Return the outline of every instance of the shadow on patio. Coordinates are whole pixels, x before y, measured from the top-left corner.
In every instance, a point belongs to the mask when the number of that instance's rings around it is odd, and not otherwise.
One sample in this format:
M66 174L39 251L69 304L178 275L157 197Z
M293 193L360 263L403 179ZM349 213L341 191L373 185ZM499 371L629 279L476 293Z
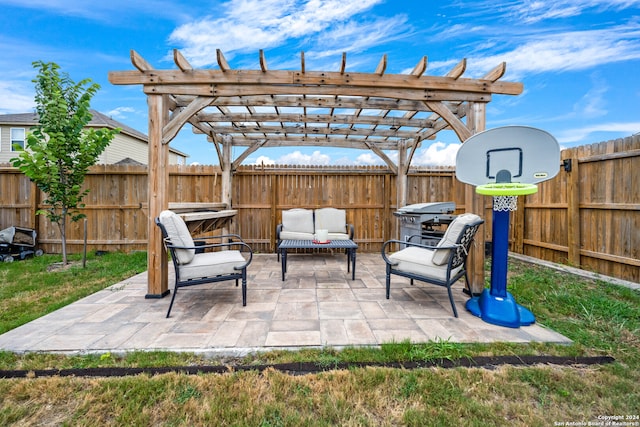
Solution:
M147 288L145 273L135 276L0 336L0 349L18 352L36 351L81 353L122 352L134 350L161 350L194 352L215 355L243 355L254 351L308 347L376 346L386 342L444 340L455 342L541 342L570 343L567 338L538 324L514 329L487 324L463 309L467 297L462 291L462 281L453 290L460 317L453 317L445 288L424 284L410 285L408 279L392 277L391 299L385 300L385 265L378 253L358 254L356 279L352 281L347 269L345 254L290 254L286 281L282 282L280 265L275 254L256 254L249 268L247 306L242 308L240 291L231 281L180 289L170 318L164 318L170 299L144 299ZM170 288L173 282L172 271L170 267Z

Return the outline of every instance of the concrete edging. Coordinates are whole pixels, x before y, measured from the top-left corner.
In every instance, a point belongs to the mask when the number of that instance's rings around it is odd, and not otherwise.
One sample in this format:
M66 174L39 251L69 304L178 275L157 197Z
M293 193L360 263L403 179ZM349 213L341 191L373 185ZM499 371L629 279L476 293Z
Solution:
M544 266L556 270L576 275L582 277L595 280L599 280L636 290L640 290L640 284L613 277L591 272L573 267L555 263L524 255L512 252L509 252L509 257L523 261Z

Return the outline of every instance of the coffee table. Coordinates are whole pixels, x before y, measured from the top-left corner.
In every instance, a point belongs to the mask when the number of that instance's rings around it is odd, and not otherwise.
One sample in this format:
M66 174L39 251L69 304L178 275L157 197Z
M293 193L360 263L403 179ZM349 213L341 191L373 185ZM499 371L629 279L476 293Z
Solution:
M312 240L282 240L278 247L278 251L281 253L282 279L284 281L287 268L287 251L291 249L318 249L322 248L329 249L344 249L347 253L347 271L351 270L352 274L352 280L355 280L356 251L359 246L351 240L332 240L326 243L317 243Z

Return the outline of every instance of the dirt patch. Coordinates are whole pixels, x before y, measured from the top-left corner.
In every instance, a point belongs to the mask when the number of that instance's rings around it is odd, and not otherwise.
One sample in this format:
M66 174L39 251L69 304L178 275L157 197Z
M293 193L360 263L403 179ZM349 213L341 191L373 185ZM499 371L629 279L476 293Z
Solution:
M48 266L47 267L47 271L49 272L60 271L64 271L69 269L74 266L81 265L81 261L72 261L65 264L62 262L55 263Z
M615 359L609 356L583 357L539 356L490 356L452 360L443 359L431 361L379 363L327 363L303 362L262 365L215 365L136 368L119 367L35 370L0 370L0 378L29 378L59 376L97 377L119 377L143 374L154 375L176 372L191 375L205 373L223 373L245 371L263 371L267 369L273 369L293 375L300 375L311 374L333 370L342 370L366 367L380 367L404 369L420 369L433 367L448 368L466 367L492 369L505 365L519 366L547 365L580 367L590 365L613 363Z

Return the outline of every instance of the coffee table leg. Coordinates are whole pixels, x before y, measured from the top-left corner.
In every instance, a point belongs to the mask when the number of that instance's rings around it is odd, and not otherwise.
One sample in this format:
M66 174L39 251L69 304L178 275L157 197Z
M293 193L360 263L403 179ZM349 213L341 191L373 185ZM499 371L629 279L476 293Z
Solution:
M346 250L347 260L347 271L350 272L351 256L352 249L348 249Z
M351 252L352 262L352 280L355 280L356 264L356 249L351 249L350 252Z
M281 263L282 277L282 281L285 281L286 264L287 260L286 261L287 253L286 249L281 249Z

